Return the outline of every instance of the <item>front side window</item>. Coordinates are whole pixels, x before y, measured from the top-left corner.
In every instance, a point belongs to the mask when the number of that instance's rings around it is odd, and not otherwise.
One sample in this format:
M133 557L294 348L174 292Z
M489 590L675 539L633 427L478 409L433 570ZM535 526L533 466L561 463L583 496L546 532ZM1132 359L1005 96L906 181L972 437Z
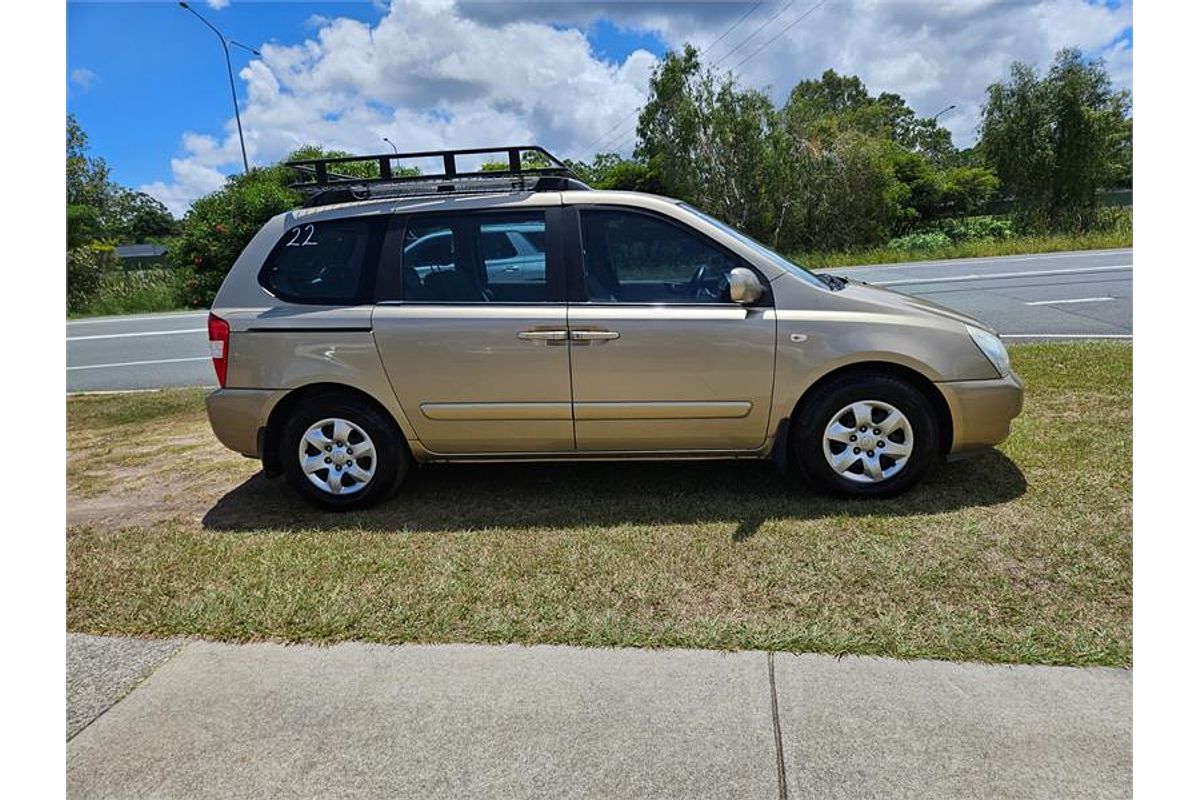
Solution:
M588 210L581 213L587 293L590 303L730 303L727 275L733 268L744 265L737 258L699 236L666 221L640 213L604 210Z
M346 218L299 224L287 230L260 273L260 282L268 291L285 300L304 303L341 304L364 300L365 280L373 269L373 244L380 229L378 220L361 218Z
M412 217L405 230L402 261L402 297L405 302L477 303L498 302L537 302L546 300L546 255L544 247L545 219L541 212L513 214L466 214L449 217Z
M682 202L679 207L707 221L750 247L762 256L782 269L812 286L824 289L831 287L805 268L791 261L765 245L733 227Z

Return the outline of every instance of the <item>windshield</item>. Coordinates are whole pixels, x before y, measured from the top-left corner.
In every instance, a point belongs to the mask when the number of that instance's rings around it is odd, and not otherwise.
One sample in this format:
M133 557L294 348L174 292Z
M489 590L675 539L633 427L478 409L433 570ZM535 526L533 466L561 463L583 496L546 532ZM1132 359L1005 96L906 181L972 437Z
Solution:
M825 289L830 288L827 284L805 268L798 265L761 243L738 230L703 212L685 203L679 203L680 207L701 218L734 237L754 250L768 260L785 271L811 285Z

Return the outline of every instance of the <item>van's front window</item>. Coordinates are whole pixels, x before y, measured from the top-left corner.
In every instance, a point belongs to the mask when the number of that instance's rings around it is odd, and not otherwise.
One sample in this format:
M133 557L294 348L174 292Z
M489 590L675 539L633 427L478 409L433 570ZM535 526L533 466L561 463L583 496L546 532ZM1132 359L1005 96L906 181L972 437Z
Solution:
M824 289L831 288L816 275L742 232L699 210L685 203L680 203L680 207L719 228L734 237L783 270L811 285Z

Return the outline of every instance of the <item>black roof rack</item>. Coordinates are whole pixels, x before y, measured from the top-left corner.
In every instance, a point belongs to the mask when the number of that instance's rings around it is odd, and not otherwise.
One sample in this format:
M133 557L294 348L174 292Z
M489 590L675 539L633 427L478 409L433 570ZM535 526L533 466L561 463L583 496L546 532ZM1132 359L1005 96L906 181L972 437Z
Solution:
M538 145L524 145L446 150L439 150L287 161L300 178L289 186L309 195L301 205L307 207L359 200L447 195L504 193L516 191L558 191L590 188L562 161ZM504 154L507 168L461 172L456 159L462 156ZM442 172L429 174L406 174L402 164L397 168L396 161L441 158ZM348 165L365 165L372 174L368 178L345 173ZM526 153L534 155L526 161Z

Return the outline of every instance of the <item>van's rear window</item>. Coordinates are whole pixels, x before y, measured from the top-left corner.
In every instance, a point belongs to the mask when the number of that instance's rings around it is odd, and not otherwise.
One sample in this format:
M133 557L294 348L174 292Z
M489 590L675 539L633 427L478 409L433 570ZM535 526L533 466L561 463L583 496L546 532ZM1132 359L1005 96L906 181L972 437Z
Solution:
M300 224L289 228L276 246L260 274L259 280L266 289L282 299L302 303L344 304L365 299L365 272L371 272L378 250L379 220L364 218L346 218Z

